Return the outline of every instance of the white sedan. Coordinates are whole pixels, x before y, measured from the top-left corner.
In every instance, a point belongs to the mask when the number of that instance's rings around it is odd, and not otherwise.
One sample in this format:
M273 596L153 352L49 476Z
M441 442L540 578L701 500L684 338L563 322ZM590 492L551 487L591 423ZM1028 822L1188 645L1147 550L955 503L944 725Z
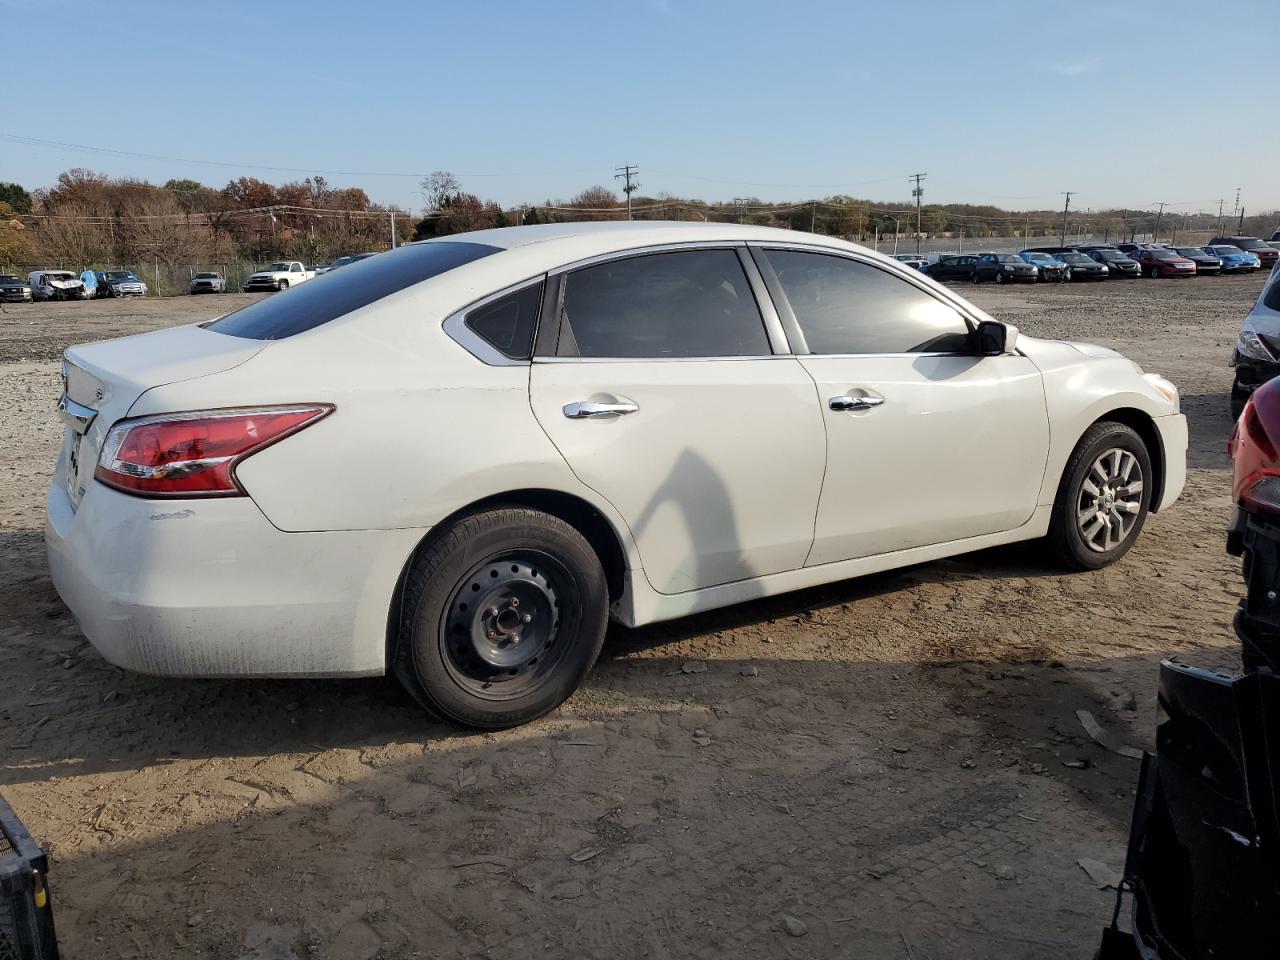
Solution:
M608 618L637 625L1000 544L1038 538L1072 569L1100 568L1128 552L1149 514L1174 502L1184 484L1187 429L1175 386L1106 348L1024 337L906 265L837 239L762 228L657 222L516 227L408 244L206 323L68 349L63 366L65 436L50 493L46 534L52 579L88 637L107 660L131 670L178 676L362 676L393 670L424 706L456 723L492 729L528 721L556 707L582 682L599 654Z

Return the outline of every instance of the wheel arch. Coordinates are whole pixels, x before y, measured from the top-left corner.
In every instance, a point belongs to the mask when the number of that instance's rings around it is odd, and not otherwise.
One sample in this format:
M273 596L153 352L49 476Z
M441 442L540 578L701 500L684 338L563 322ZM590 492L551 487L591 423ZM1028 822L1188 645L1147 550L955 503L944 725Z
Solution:
M604 569L611 604L621 598L625 590L628 569L627 552L622 536L613 523L602 511L581 496L553 489L527 488L488 495L455 510L433 526L409 554L396 581L387 614L386 643L386 663L389 667L394 661L400 629L400 615L405 584L409 573L417 559L445 530L464 517L499 507L523 507L548 513L573 526L588 542L599 558Z
M1132 407L1120 407L1105 412L1089 423L1081 433L1081 437L1093 426L1102 422L1117 422L1128 426L1136 432L1143 441L1148 451L1153 472L1150 511L1156 513L1163 497L1166 474L1166 454L1160 432L1151 416L1142 410Z

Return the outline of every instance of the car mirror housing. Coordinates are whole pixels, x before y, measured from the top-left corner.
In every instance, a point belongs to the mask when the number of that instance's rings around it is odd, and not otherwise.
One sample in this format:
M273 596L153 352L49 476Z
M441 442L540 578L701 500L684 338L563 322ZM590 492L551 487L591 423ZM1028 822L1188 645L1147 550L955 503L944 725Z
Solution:
M980 322L974 333L974 339L976 351L980 356L999 356L1013 351L1017 333L1016 327L992 320L988 320Z

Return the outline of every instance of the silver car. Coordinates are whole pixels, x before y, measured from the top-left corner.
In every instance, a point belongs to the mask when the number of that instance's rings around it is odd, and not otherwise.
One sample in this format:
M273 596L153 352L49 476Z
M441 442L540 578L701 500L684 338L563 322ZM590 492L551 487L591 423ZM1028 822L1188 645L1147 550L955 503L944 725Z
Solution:
M217 272L201 272L192 277L190 284L190 294L211 293L226 293L226 281L224 276Z

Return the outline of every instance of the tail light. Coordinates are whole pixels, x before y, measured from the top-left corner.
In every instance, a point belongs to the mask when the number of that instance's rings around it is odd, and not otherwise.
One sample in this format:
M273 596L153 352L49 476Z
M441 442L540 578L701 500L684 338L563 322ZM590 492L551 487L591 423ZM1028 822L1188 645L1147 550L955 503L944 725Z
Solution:
M1228 451L1233 461L1233 498L1242 506L1255 512L1280 516L1280 381L1271 381L1257 389L1246 404L1229 440Z
M148 497L200 497L245 495L235 476L236 466L244 459L326 417L334 408L329 404L300 405L199 411L160 415L121 421L110 430L101 450L94 478L121 491Z

